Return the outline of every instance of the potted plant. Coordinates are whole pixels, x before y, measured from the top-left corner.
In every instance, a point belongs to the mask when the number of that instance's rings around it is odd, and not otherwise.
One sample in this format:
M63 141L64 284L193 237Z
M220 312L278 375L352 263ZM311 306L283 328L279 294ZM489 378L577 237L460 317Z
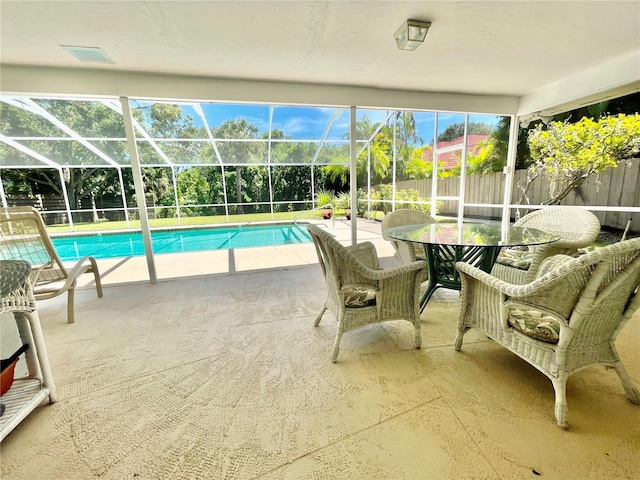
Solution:
M349 192L343 192L338 195L336 202L336 208L344 209L346 218L349 220L351 219L351 198Z
M332 218L333 214L333 209L336 199L334 194L332 191L321 189L316 192L316 206L321 209L323 219L328 219Z

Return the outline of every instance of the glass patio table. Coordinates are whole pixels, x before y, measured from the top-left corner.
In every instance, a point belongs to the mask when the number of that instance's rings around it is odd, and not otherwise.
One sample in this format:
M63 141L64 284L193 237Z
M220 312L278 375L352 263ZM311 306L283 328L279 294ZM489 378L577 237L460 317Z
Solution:
M461 289L460 276L455 267L455 262L462 261L472 264L486 272L490 272L501 248L506 247L539 245L557 241L561 237L533 228L509 226L504 230L501 224L495 224L468 222L457 222L455 223L438 223L426 225L409 225L390 228L385 233L393 239L422 245L426 255L429 274L427 287L420 301L420 311L423 311L427 303L436 289L442 287L457 290Z

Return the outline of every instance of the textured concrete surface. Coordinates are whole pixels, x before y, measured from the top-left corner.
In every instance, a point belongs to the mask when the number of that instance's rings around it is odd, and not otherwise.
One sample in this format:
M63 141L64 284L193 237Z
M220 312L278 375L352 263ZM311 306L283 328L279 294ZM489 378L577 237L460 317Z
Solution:
M412 349L412 326L404 321L372 326L344 335L338 364L330 363L336 321L328 312L317 329L312 323L324 299L324 286L318 265L312 264L265 270L251 269L231 275L222 272L150 283L106 284L104 299L97 299L93 290L84 287L77 293L76 324L66 324L65 297L42 302L39 310L60 401L37 409L1 443L1 479L247 479L254 478L275 479L506 479L633 479L640 473L640 407L627 401L616 373L600 368L587 369L572 376L567 387L571 428L565 432L556 426L553 415L554 398L551 383L535 369L475 331L467 334L461 353L453 349L458 308L458 293L439 289L422 316L423 349ZM618 349L632 377L640 384L640 313L636 315L619 336Z

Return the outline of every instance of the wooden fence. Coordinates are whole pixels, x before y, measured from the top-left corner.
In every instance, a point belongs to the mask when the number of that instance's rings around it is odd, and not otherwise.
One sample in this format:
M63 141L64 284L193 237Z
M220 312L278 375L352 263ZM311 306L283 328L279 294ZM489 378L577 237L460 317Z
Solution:
M640 159L633 159L628 164L622 163L616 168L610 168L601 174L590 176L579 189L570 193L561 203L563 205L625 207L640 207ZM467 175L465 185L465 203L486 204L503 204L505 174L499 173L482 175ZM633 218L630 231L640 232L640 213L607 212L593 211L603 226L616 229L624 229L629 219ZM549 198L549 181L541 176L533 182L529 191L529 204L535 205L543 202ZM430 198L432 194L432 179L397 182L396 189L415 189L424 197ZM459 177L437 179L437 196L459 196ZM465 207L465 216L485 218L501 218L502 208L480 207ZM519 184L524 185L526 181L526 170L516 170L514 180L514 187L510 203L528 203L521 200L521 190L517 188ZM444 201L439 213L447 215L458 215L458 201ZM525 209L520 213L526 213Z

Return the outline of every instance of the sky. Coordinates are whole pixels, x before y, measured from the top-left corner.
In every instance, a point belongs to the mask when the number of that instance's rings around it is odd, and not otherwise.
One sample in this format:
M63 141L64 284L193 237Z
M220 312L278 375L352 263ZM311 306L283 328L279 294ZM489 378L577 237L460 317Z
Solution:
M349 108L282 106L273 106L272 125L274 129L282 130L286 136L302 140L317 140L323 138L328 124L333 121L326 138L328 140L343 141L348 138L349 124ZM213 128L227 121L242 118L259 128L258 136L269 131L270 109L268 105L220 104L201 104L203 114L209 126ZM429 144L433 139L436 113L416 111L414 115L418 136L423 139L423 144ZM438 114L438 133L442 133L451 123L464 122L465 114L441 112ZM373 123L383 122L387 117L389 111L383 110L357 109L356 114L358 121L366 114ZM479 122L496 126L501 116L473 114L469 116L469 122ZM202 126L203 122L196 109L189 105L183 105L183 115L191 115L196 126Z

